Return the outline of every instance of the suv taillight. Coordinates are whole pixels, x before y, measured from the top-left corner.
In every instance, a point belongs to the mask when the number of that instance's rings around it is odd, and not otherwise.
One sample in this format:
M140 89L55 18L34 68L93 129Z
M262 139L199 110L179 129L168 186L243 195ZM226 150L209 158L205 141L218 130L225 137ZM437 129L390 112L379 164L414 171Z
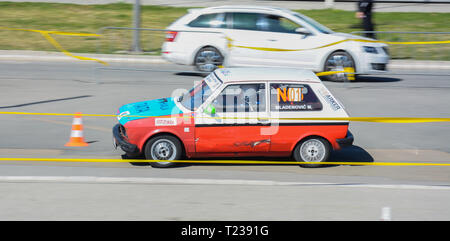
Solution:
M175 39L178 33L177 31L169 31L166 33L166 37L165 41L168 42L173 42Z

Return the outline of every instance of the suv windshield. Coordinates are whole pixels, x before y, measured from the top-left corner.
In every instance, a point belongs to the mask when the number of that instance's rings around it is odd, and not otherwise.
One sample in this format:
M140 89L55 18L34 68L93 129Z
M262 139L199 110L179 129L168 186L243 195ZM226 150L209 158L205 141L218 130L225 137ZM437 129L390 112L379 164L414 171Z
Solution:
M296 17L302 20L307 23L311 26L315 28L318 31L322 33L327 34L333 33L333 31L323 25L308 17L295 12L291 13Z
M197 85L188 92L186 94L182 95L178 98L178 101L186 108L192 111L196 111L199 106L205 101L206 101L208 97L212 94L212 91L208 84L203 79L202 82Z

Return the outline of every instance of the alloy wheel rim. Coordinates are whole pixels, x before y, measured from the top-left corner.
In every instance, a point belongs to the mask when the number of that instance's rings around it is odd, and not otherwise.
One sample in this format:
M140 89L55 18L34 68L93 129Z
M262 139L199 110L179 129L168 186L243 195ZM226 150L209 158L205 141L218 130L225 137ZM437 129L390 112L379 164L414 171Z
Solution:
M347 55L343 54L337 54L332 56L327 60L326 65L326 71L344 71L346 67L354 67L353 61ZM331 75L333 79L338 80L347 80L346 74L344 73L339 73Z
M320 162L324 159L326 151L325 146L321 141L315 139L311 139L306 141L301 145L300 150L301 159L307 162Z
M175 144L171 141L166 139L162 139L154 142L151 147L151 155L153 160L174 160L174 159L176 155L176 148ZM157 162L160 164L168 164L171 162Z
M202 50L197 56L195 61L197 66L199 70L207 72L211 72L217 68L218 66L222 65L222 59L221 55L217 52L212 50Z

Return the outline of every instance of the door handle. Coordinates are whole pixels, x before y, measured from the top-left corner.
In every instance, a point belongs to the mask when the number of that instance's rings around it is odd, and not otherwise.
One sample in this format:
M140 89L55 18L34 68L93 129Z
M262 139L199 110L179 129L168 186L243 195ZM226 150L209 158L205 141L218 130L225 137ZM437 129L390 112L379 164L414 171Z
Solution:
M254 147L263 143L265 143L270 144L271 142L271 140L270 139L267 139L258 141L252 143L251 146Z
M269 122L269 118L257 118L257 119L259 122L268 123Z
M270 42L278 41L275 39L267 39L267 41L272 41Z

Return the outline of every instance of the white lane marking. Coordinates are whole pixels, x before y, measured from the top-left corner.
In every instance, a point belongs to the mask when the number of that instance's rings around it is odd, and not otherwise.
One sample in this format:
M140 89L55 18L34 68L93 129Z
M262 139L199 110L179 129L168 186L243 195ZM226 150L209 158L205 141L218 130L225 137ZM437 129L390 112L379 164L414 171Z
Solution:
M391 218L391 208L389 207L383 207L381 213L381 220L384 221L389 221L393 220Z
M141 184L164 184L199 185L241 185L264 186L316 186L331 187L364 188L400 189L407 190L450 190L450 185L419 185L397 184L365 184L343 183L330 183L308 182L288 182L264 180L250 180L228 179L211 179L167 178L151 178L129 177L105 177L83 176L0 176L0 182L63 182L86 183L108 183Z

